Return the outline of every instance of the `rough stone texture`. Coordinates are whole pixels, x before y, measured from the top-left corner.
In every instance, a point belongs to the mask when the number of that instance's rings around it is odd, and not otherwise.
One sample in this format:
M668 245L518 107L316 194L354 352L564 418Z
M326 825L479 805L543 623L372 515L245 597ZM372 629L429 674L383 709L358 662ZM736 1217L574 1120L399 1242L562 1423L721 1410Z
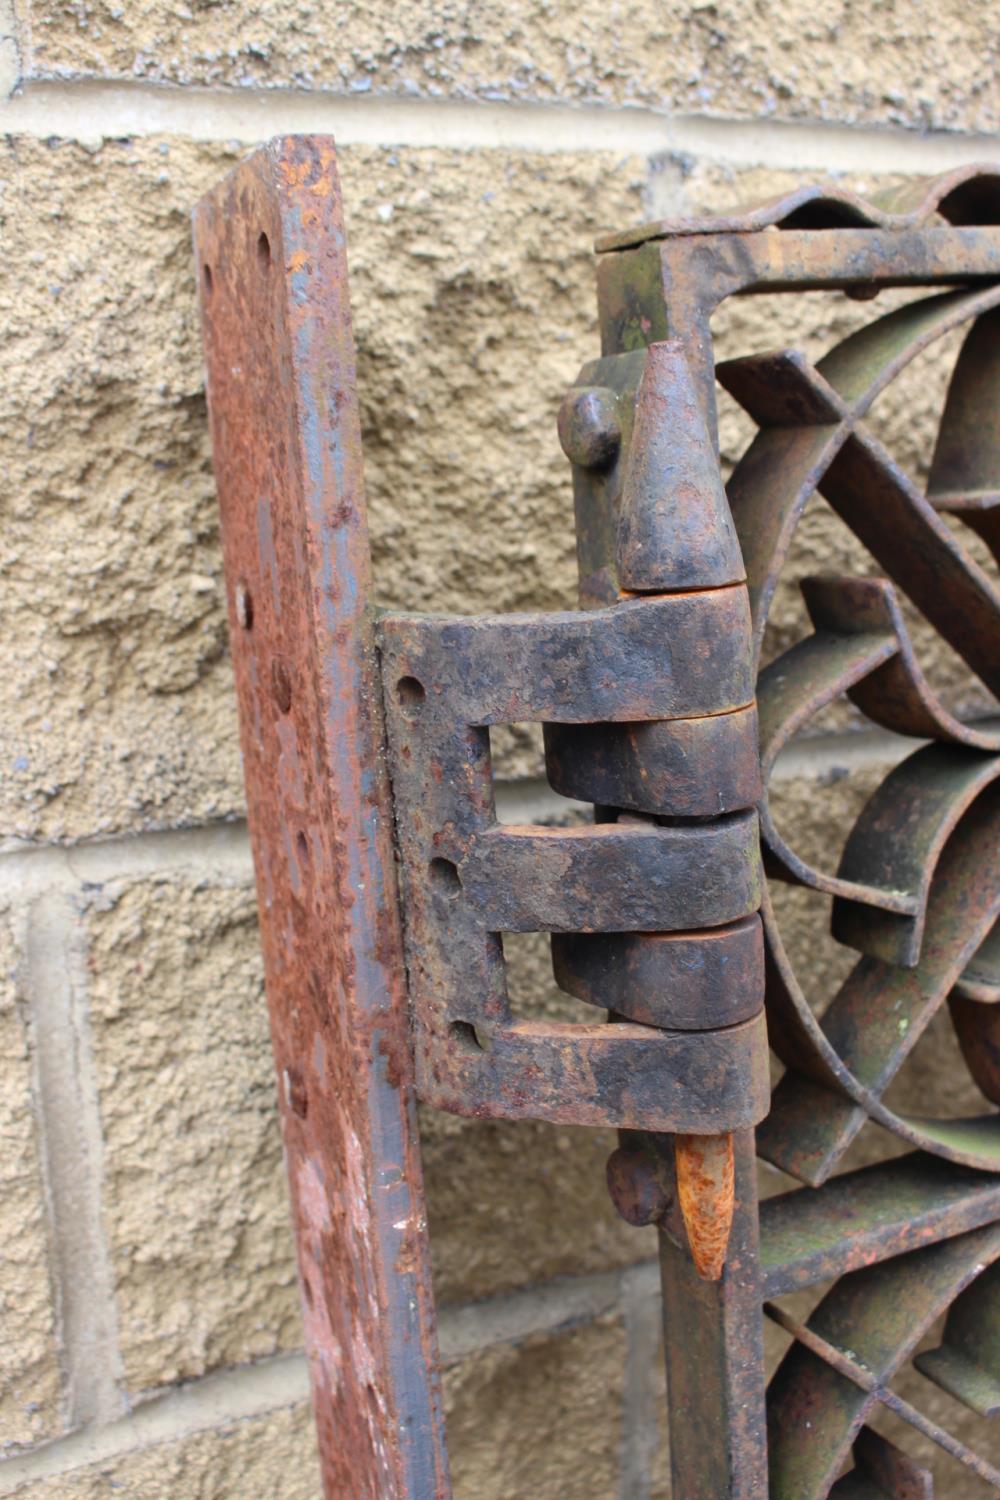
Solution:
M224 639L217 524L204 415L198 337L192 312L188 212L192 199L235 160L226 150L178 145L109 145L100 151L21 139L5 143L2 175L10 180L5 228L20 253L7 261L3 280L5 417L1 441L9 498L4 530L5 592L12 652L4 665L4 716L10 727L1 832L22 837L74 837L128 826L210 819L240 808L240 773Z
M620 1323L609 1315L592 1324L552 1334L533 1334L518 1344L493 1347L470 1356L445 1371L445 1408L456 1500L504 1500L530 1494L534 1500L559 1500L568 1492L582 1500L604 1500L617 1491L624 1336ZM253 1419L231 1422L46 1478L23 1483L3 1493L39 1500L101 1500L114 1491L148 1500L173 1500L177 1495L205 1500L260 1499L273 1496L286 1500L321 1500L309 1404L303 1402Z
M533 1500L561 1500L568 1494L576 1500L606 1500L618 1492L621 1390L625 1355L623 1332L619 1321L608 1318L557 1336L534 1335L519 1345L487 1349L445 1374L445 1407L456 1500L503 1500L530 1495Z
M230 1423L40 1480L30 1480L7 1493L36 1500L106 1500L109 1495L118 1493L136 1500L227 1500L262 1500L267 1497L283 1500L321 1500L310 1407L305 1402L252 1419Z
M427 1109L420 1113L435 1289L442 1303L471 1300L560 1276L585 1274L648 1259L656 1253L655 1231L628 1226L614 1210L605 1185L605 1162L618 1143L611 1130L573 1129L532 1122L468 1121ZM530 1019L589 1022L602 1014L559 992L553 982L548 937L539 933L504 937L510 992L514 1013Z
M626 0L610 8L597 0L509 5L453 0L444 6L421 0L365 5L354 1L333 7L311 0L242 4L235 0L180 11L151 0L123 8L109 0L32 0L26 65L29 74L157 79L185 83L320 87L349 92L386 91L407 95L634 104L735 116L750 115L988 130L1000 120L996 81L997 45L988 10L948 0L930 16L925 5L889 0L870 8L842 0L818 10L799 0L779 5L763 0L730 0L665 9L649 0Z
M615 1211L605 1186L605 1162L618 1143L611 1130L573 1129L532 1122L469 1121L424 1109L421 1123L436 1294L443 1302L470 1300L563 1275L582 1274L645 1260L656 1254L655 1231L629 1227ZM505 935L510 997L515 1013L526 1019L590 1022L602 1014L555 989L548 938L544 934Z
M239 813L243 800L225 636L221 568L207 435L188 228L189 209L236 159L226 148L176 141L109 142L100 149L19 139L6 142L2 173L12 179L6 228L22 252L9 260L0 302L7 316L2 346L8 410L0 445L11 497L4 533L8 639L18 643L4 663L3 705L13 733L0 807L0 836L61 838L199 821ZM555 438L554 416L562 391L596 342L590 242L599 226L638 218L641 164L607 155L551 158L506 153L408 152L354 148L342 154L377 576L385 602L418 607L526 608L568 603L573 597L572 509L567 468Z
M121 1346L127 1387L134 1394L301 1343L297 1297L252 890L193 879L138 881L95 894L89 914L93 1042L105 1143L104 1206L118 1302Z
M605 1185L605 1162L617 1143L612 1131L564 1128L531 1122L461 1121L452 1116L424 1110L421 1123L435 1291L441 1302L465 1301L561 1276L599 1271L644 1260L655 1254L655 1231L631 1228L614 1212Z
M84 146L19 139L4 144L10 279L3 291L6 416L0 449L11 496L4 525L7 625L0 712L16 728L0 800L0 838L66 839L216 820L243 808L188 238L189 207L236 159L237 149L171 139ZM568 478L552 422L562 389L596 347L591 240L596 230L649 216L769 197L799 177L668 158L643 203L646 164L614 155L349 149L342 153L376 566L382 598L407 607L542 608L570 604L576 588ZM991 128L1000 117L985 11L951 3L930 28L918 5L840 6L830 16L736 0L671 16L645 4L528 7L338 7L335 23L306 0L248 7L224 0L180 17L153 0L126 8L58 1L33 7L35 74L113 72L117 77L599 101ZM90 889L84 903L92 966L91 1017L105 1147L103 1197L128 1391L132 1396L298 1345L300 1330L250 884L204 873ZM602 1179L611 1133L457 1120L425 1111L422 1122L437 1295L453 1303L646 1259L655 1244L614 1216ZM624 1334L613 1320L478 1353L446 1374L449 1427L459 1498L617 1494ZM33 1444L59 1428L58 1373L24 1034L15 1003L0 999L5 1190L0 1445ZM40 1500L88 1500L110 1493L224 1500L237 1495L319 1500L308 1412L301 1406L22 1487ZM821 296L734 301L716 320L722 356L794 341L815 355L882 307ZM780 821L831 868L874 773L842 770L835 758L816 775L782 779ZM881 402L873 422L911 473L925 475L947 370L938 353L915 364ZM820 503L806 513L775 606L770 651L786 646L803 628L793 578L820 569L870 570L870 561ZM779 886L780 920L811 999L822 1005L854 958L825 939L828 902ZM970 1107L970 1088L942 1015L892 1091L895 1103L956 1111ZM553 990L543 939L510 943L515 1007L523 1014L582 1019L583 1009ZM518 726L495 733L495 761L501 774L538 773L538 735ZM927 630L919 648L954 703L985 706ZM728 468L751 434L748 422L722 402L722 450ZM859 1161L887 1147L872 1130L858 1142ZM842 710L821 715L816 730L857 724ZM668 1494L662 1450L652 1494Z
M60 1382L53 1303L49 1277L45 1211L30 1087L28 1032L14 983L17 959L10 912L0 911L0 1191L3 1251L0 1255L0 1412L0 1455L53 1435L58 1430Z
M575 555L569 470L555 437L555 416L565 388L598 345L591 232L602 222L627 221L641 211L642 162L612 155L553 157L501 152L377 152L352 148L343 155L364 437L376 575L383 597L400 607L466 610L564 607L575 600Z

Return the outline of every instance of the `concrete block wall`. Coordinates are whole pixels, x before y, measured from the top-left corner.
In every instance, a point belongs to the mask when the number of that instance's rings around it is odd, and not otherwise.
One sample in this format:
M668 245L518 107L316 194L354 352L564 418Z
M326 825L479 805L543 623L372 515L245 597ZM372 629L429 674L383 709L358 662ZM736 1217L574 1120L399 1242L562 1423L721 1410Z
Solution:
M861 189L1000 153L997 31L987 8L956 0L701 3L286 0L180 5L164 0L0 0L3 370L3 633L0 702L6 756L0 786L0 1311L0 1496L318 1500L255 927L189 240L190 207L254 142L287 130L333 132L341 145L375 560L382 598L405 607L544 608L571 604L576 586L569 483L553 424L561 392L596 346L591 242L599 230L678 210L723 208L831 172ZM466 1123L425 1112L423 1124L450 1434L458 1500L562 1496L651 1500L668 1494L653 1240L615 1220L602 1187L607 1133ZM901 749L840 714L786 756L779 775L783 816L814 849L838 848L848 816ZM887 399L880 421L897 454L924 469L941 372L924 366ZM513 733L498 748L501 805L511 817L557 817L532 739ZM802 526L795 569L864 566L853 540L819 509ZM721 331L734 350L775 344L774 306L739 304ZM791 892L787 920L818 995L841 958L818 952L812 920ZM867 313L853 303L815 300L795 316L820 347ZM516 956L525 1004L553 1005L540 948L525 943ZM954 703L978 707L947 653L925 639L926 658ZM774 646L790 639L801 614L791 584L778 603ZM920 1075L952 1099L966 1085L957 1064ZM746 428L724 409L724 455L736 455Z

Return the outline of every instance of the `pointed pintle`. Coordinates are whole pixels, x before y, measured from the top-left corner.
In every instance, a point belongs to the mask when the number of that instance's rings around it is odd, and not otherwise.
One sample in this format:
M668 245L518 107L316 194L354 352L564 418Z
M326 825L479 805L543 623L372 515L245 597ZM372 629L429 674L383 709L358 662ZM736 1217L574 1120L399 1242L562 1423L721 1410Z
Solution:
M696 385L678 341L650 344L636 402L635 420L623 484L618 540L618 563L621 588L638 592L662 592L722 586L742 581L745 575L741 553L721 478L716 452L703 415Z
M735 1208L735 1180L733 1139L731 1133L718 1136L678 1135L675 1139L675 1160L678 1200L687 1234L689 1247L696 1272L704 1281L720 1280L724 1268Z

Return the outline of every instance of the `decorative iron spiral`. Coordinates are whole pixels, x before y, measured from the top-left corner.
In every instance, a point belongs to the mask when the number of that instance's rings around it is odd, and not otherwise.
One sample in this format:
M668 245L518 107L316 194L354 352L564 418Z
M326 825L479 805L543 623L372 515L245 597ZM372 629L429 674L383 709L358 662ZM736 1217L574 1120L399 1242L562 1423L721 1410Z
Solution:
M885 1102L887 1089L939 1008L946 1002L969 1073L990 1106L1000 1106L1000 730L996 721L962 722L944 705L919 665L899 601L904 594L992 695L1000 695L1000 591L943 517L958 516L1000 560L1000 286L924 296L852 333L815 365L793 350L729 361L718 368L718 379L760 429L731 476L728 493L746 561L758 656L776 586L806 502L818 491L872 556L884 577L813 577L800 584L814 631L760 671L758 689L765 788L779 752L821 710L844 694L871 722L917 742L871 796L849 832L836 871L818 870L779 832L764 789L762 832L769 877L833 896L832 936L860 956L819 1016L810 1007L794 971L771 900L764 904L770 1042L786 1068L757 1138L759 1154L811 1187L829 1180L865 1122L873 1121L919 1149L967 1168L1000 1173L1000 1114L993 1108L969 1118L928 1118L900 1113ZM1000 1411L1000 1281L987 1268L1000 1253L1000 1230L993 1225L844 1277L825 1298L808 1326L887 1383L936 1318L951 1306L942 1349L917 1358L922 1371L982 1415ZM859 1488L858 1473L837 1479L871 1405L863 1391L800 1342L793 1345L771 1387L771 1500L820 1500L826 1496L929 1494L929 1478L893 1449L900 1471L881 1488ZM919 354L969 324L951 379L925 494L893 459L866 422L874 400ZM882 1448L864 1472L890 1462Z

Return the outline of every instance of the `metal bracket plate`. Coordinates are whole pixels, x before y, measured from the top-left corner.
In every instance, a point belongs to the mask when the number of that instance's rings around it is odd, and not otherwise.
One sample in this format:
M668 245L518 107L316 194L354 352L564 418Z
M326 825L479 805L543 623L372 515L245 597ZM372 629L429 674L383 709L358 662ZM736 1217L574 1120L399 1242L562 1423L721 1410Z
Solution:
M611 609L559 615L459 618L383 616L378 628L404 894L410 997L414 1020L418 1090L425 1100L453 1112L713 1134L758 1122L768 1102L767 1052L761 1001L760 883L756 815L750 810L757 785L756 724L746 657L732 646L748 632L745 589L733 587L630 601ZM651 814L570 828L501 826L495 819L489 734L492 724L529 721L544 722L556 781L578 796ZM506 989L502 934L526 931L560 933L558 977L573 994L606 1008L614 997L621 1025L513 1021ZM684 995L672 993L678 970L704 944L714 962L688 968ZM600 954L585 945L576 964L574 934L602 934ZM692 746L725 748L726 759L688 759ZM598 995L599 975L610 967L618 976L615 994ZM654 976L662 1003L654 1021L645 986ZM685 706L700 717L670 718ZM683 1028L672 1022L672 1006L685 1017Z

